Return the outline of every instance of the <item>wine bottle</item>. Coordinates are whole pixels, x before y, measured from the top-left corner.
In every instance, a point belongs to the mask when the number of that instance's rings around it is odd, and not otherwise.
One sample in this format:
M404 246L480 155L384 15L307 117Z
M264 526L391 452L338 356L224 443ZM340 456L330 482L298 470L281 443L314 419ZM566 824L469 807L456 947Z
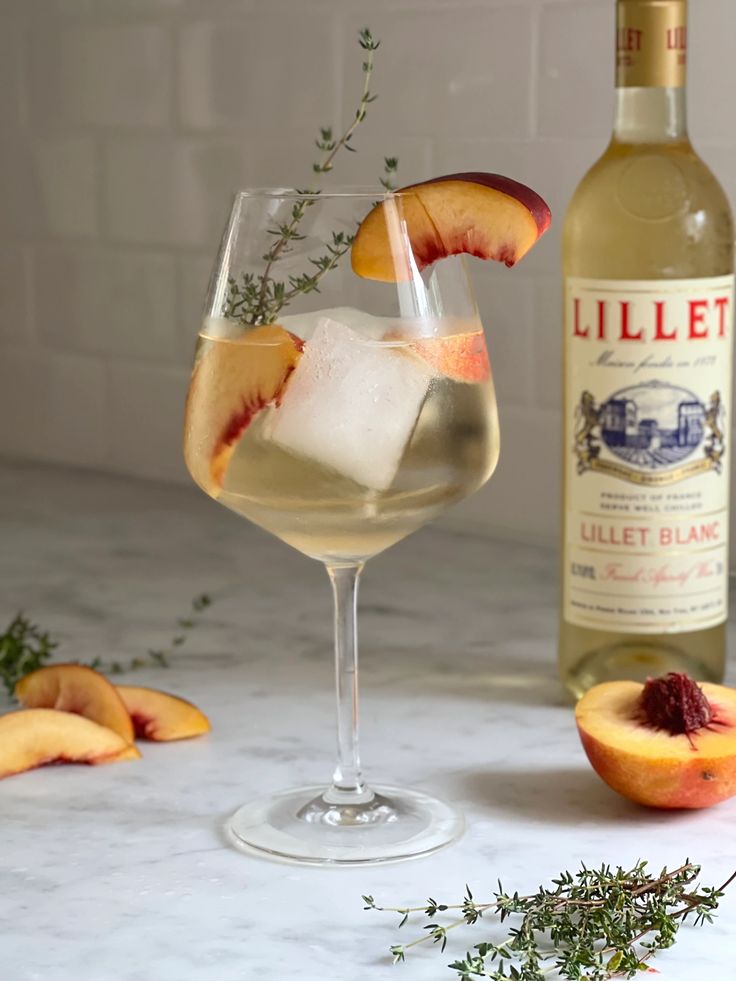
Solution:
M615 125L609 146L578 185L566 215L563 237L564 294L564 384L562 608L558 659L562 680L575 697L602 680L641 679L675 669L702 680L721 681L725 662L728 570L728 515L734 265L732 216L725 193L688 140L686 125L686 0L617 0Z

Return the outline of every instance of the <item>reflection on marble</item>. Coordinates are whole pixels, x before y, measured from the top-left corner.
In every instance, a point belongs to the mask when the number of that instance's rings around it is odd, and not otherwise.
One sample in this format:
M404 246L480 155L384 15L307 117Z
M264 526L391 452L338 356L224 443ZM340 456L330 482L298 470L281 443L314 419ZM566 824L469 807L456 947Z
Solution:
M211 716L215 730L205 740L144 748L143 761L115 766L51 768L15 777L0 783L0 910L3 981L248 981L257 979L434 981L455 976L442 966L483 936L476 928L457 932L446 952L420 950L402 967L392 967L386 950L397 938L393 919L362 912L362 892L388 904L460 897L466 881L480 898L499 878L521 891L582 860L626 864L647 856L655 866L680 862L686 855L703 863L705 881L714 882L736 864L736 801L700 814L655 814L631 806L600 785L585 761L555 676L556 560L551 551L435 528L424 530L367 566L361 597L363 755L368 776L419 786L460 804L470 829L455 847L418 862L368 869L308 870L245 857L226 846L219 831L224 817L254 794L328 779L334 750L329 591L323 570L198 495L185 489L21 464L0 469L0 614L7 620L20 606L62 641L57 658L130 657L165 643L192 596L206 589L217 600L169 670L141 670L135 680L194 698ZM731 978L736 896L730 895L715 927L683 931L677 946L658 961L664 981Z

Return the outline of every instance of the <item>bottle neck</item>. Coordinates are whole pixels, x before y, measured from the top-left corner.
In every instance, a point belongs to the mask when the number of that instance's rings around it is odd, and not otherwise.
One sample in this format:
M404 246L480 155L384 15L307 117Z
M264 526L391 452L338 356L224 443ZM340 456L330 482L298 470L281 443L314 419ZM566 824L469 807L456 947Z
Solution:
M683 85L675 87L620 87L616 89L616 102L613 133L613 140L618 143L654 143L687 141L686 104L686 89Z
M623 143L683 141L687 138L685 94L685 79L687 55L687 0L617 0L616 23L616 110L613 141Z

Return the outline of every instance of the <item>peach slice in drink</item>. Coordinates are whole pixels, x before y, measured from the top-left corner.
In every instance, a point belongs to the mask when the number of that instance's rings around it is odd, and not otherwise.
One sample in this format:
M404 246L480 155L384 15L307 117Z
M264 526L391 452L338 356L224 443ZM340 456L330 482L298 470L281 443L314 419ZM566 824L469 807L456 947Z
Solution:
M411 349L438 373L457 381L469 383L481 383L489 380L491 376L490 364L483 331L477 331L434 337L424 337L411 342Z
M289 377L299 359L303 345L302 341L276 324L244 329L240 336L205 347L195 365L185 410L184 449L185 461L195 481L209 494L216 497L221 490L228 463L238 441L255 416L268 405L277 405Z

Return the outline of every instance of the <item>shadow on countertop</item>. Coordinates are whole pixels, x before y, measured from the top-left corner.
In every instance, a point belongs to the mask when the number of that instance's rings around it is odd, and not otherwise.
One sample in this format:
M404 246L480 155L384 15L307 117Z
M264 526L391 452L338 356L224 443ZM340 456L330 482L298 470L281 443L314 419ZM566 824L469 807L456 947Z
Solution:
M454 789L458 796L485 810L537 823L585 826L614 823L636 827L677 823L693 816L689 811L654 811L635 804L619 796L603 784L589 767L554 767L520 771L482 769L460 772L448 776L445 787Z

